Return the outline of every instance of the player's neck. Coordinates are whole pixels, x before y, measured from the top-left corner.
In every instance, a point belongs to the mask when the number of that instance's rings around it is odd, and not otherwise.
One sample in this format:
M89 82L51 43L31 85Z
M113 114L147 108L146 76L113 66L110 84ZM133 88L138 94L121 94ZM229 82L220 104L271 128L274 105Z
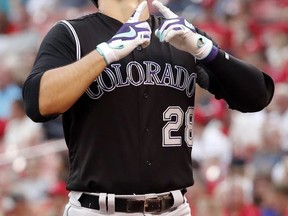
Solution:
M99 12L118 20L123 23L125 23L130 17L139 4L143 1L141 0L116 0L112 0L106 1L108 0L102 0L100 5L99 3ZM141 21L146 20L149 18L149 11L147 7L140 19Z

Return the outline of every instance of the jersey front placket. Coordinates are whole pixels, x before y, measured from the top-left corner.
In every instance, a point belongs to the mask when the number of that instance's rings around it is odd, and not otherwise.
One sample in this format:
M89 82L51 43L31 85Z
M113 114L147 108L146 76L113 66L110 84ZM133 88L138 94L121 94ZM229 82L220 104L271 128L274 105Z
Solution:
M151 86L142 84L143 85L138 86L136 91L138 95L138 107L139 105L138 113L139 129L138 134L140 135L139 142L139 156L140 180L143 189L146 180L144 180L148 170L153 166L153 162L149 154L149 145L147 141L150 134L151 126L149 122L154 119L149 119L150 115L149 113L152 105L151 102L151 97L150 90ZM146 68L142 61L146 60L142 58L146 55L147 50L142 48L143 47L139 46L132 52L133 57L133 61L135 61L141 64L143 68ZM137 77L134 78L137 79Z
M172 171L178 164L181 168L176 171L180 173L185 172L189 169L190 148L184 136L187 130L186 124L189 124L186 117L189 110L193 108L194 102L194 94L188 95L186 87L181 90L181 86L185 86L183 80L184 75L188 80L193 80L193 72L194 63L189 55L184 55L180 58L178 58L179 51L171 47L166 43L161 44L161 48L158 50L153 49L158 41L153 36L150 45L146 48L137 47L131 54L132 59L143 68L145 75L145 82L136 87L138 102L138 116L139 124L138 128L139 140L139 171L140 182L144 191L161 191L163 176L169 175L173 175ZM138 81L140 72L136 65L132 70L135 81ZM176 154L184 154L183 160L173 161ZM178 74L182 74L182 79L178 79ZM175 128L175 123L179 123L179 127ZM195 86L195 82L191 82L191 86ZM153 184L147 184L147 182L153 182ZM172 133L169 128L173 127ZM186 65L185 69L182 65Z

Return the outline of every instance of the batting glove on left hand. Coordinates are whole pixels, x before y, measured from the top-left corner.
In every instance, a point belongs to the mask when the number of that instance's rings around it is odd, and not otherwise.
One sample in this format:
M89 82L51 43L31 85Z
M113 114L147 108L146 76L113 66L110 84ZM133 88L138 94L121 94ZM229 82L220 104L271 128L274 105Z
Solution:
M143 1L137 8L129 19L108 42L104 42L96 46L97 51L103 56L107 64L107 65L113 62L121 59L126 56L133 51L136 47L140 45L144 48L150 44L151 33L151 29L148 22L143 21L139 21L140 16L147 5L147 1Z
M196 59L201 60L205 59L212 51L219 50L215 47L213 50L213 42L209 39L204 36L197 33L194 26L185 19L180 17L174 13L160 2L156 0L152 3L166 19L159 28L155 31L155 35L159 38L160 42L166 41L176 48L189 53L193 55Z

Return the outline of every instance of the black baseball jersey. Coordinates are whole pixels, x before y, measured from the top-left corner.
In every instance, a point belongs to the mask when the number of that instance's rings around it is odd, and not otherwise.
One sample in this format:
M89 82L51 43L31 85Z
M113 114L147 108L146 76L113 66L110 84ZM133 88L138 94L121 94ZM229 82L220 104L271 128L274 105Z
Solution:
M161 43L152 33L151 44L143 50L140 46L126 57L107 66L81 97L67 112L63 113L63 124L66 142L69 150L70 174L67 186L68 190L94 192L104 192L120 194L137 194L161 192L188 187L193 184L191 156L191 150L193 142L193 122L195 87L197 82L218 97L226 99L231 107L243 111L256 111L267 105L272 98L273 86L268 76L258 70L249 68L249 72L242 72L241 78L232 80L223 73L218 76L216 72L206 72L197 69L194 57L189 54L176 49L167 43ZM40 79L47 70L72 63L77 60L77 52L82 57L94 50L97 44L107 41L118 31L123 23L100 13L96 13L81 18L69 21L75 31L71 31L65 23L61 22L55 25L43 40L32 71L24 85L23 92L26 109L29 116L35 121L48 121L56 116L44 117L39 114L38 103ZM256 78L261 84L257 91L268 96L255 105L239 99L233 100L234 95L239 94L238 81L245 78L245 74L254 74L245 79L255 78L251 83L255 84ZM206 71L212 71L214 67L220 71L228 65L222 67L225 54L220 50L215 63L206 65ZM160 25L162 17L151 16L148 21L153 32ZM81 50L76 49L78 44L74 37L76 33L78 37ZM257 87L249 87L249 80L246 84L249 90ZM246 85L240 91L245 93ZM266 86L271 90L267 93Z

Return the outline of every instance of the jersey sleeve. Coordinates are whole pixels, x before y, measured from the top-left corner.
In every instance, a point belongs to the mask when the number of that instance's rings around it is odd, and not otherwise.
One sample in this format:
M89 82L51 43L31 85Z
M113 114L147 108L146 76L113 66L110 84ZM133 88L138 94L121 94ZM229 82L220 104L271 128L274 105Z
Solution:
M69 30L63 23L58 23L54 25L44 38L41 44L35 60L34 65L31 72L27 78L23 86L23 96L25 109L27 114L33 121L40 122L44 122L57 117L58 116L41 116L39 109L39 98L40 82L43 75L46 71L52 69L67 65L75 61L76 61L76 49L75 42L71 35Z
M197 82L201 87L206 89L211 93L215 95L216 99L224 99L228 104L230 108L243 112L256 112L261 110L267 106L271 102L274 92L274 83L272 79L269 75L250 64L225 53L223 50L220 49L215 59L208 63L200 63L198 69L198 75Z

